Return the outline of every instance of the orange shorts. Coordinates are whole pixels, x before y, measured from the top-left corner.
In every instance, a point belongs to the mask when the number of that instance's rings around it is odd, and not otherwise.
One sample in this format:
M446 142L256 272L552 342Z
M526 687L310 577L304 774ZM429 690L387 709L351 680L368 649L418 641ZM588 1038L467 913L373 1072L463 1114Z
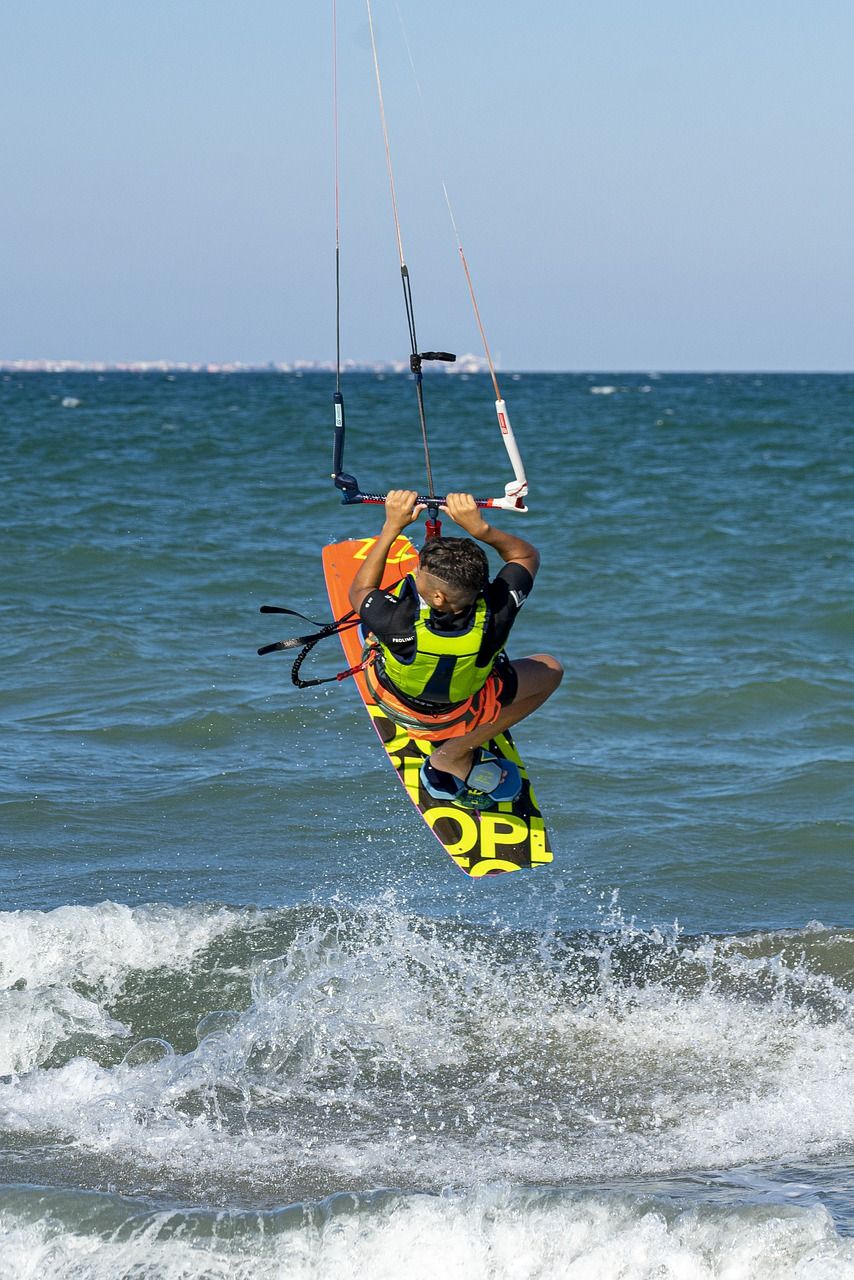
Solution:
M501 694L503 689L503 680L493 672L482 688L464 702L448 711L433 715L422 715L405 704L378 682L372 661L363 670L369 689L373 698L393 722L408 730L413 737L433 742L462 736L478 727L493 723L497 720L502 708Z

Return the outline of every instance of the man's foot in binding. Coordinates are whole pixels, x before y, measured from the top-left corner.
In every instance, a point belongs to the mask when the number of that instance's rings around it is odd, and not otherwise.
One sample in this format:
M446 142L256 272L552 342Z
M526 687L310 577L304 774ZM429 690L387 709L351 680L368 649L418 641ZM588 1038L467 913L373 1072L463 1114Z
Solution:
M428 758L420 769L420 780L426 791L435 799L451 801L463 807L473 809L487 809L495 804L515 800L522 790L522 779L518 767L512 762L483 747L475 749L471 768L464 779L434 766Z

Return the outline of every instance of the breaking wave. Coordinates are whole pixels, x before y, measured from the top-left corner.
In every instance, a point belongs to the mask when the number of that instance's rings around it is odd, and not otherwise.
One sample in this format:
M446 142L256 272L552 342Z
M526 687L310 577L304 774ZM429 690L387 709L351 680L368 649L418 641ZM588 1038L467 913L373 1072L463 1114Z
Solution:
M391 895L364 906L299 907L281 910L96 906L3 916L0 1121L35 1183L60 1146L84 1186L101 1187L136 1168L176 1195L267 1194L270 1204L385 1186L432 1190L501 1182L538 1185L632 1178L777 1159L791 1152L810 1160L844 1149L854 1128L854 1092L848 1087L854 1038L851 987L854 934L813 925L796 932L695 939L619 923L597 934L545 934L426 920L402 911Z

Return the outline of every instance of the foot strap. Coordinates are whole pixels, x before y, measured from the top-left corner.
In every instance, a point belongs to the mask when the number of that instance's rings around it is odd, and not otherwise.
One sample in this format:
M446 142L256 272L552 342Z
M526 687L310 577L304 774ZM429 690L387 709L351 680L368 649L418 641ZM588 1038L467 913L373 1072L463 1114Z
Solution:
M506 775L506 770L501 766L508 762L502 762L495 756L489 755L480 759L476 759L465 780L465 785L470 789L486 793L492 792L502 781Z
M515 800L522 790L522 778L518 768L514 763L483 748L478 748L475 754L473 765L464 781L455 775L437 768L427 759L421 769L421 780L425 788L434 798L450 800L467 808L488 808L497 803Z

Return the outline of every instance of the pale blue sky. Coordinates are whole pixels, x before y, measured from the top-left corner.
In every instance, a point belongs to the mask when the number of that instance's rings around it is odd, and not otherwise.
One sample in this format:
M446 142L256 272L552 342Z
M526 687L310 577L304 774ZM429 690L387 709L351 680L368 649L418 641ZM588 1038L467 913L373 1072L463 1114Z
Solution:
M851 369L854 332L854 7L849 0L597 0L540 0L526 6L504 0L399 0L426 102L419 103L393 0L374 0L406 253L422 346L480 351L439 181L448 183L491 344L506 369ZM2 0L0 15L3 198L0 202L0 358L243 360L329 359L334 353L330 0ZM405 358L407 342L363 0L338 0L342 124L344 355L358 359Z

